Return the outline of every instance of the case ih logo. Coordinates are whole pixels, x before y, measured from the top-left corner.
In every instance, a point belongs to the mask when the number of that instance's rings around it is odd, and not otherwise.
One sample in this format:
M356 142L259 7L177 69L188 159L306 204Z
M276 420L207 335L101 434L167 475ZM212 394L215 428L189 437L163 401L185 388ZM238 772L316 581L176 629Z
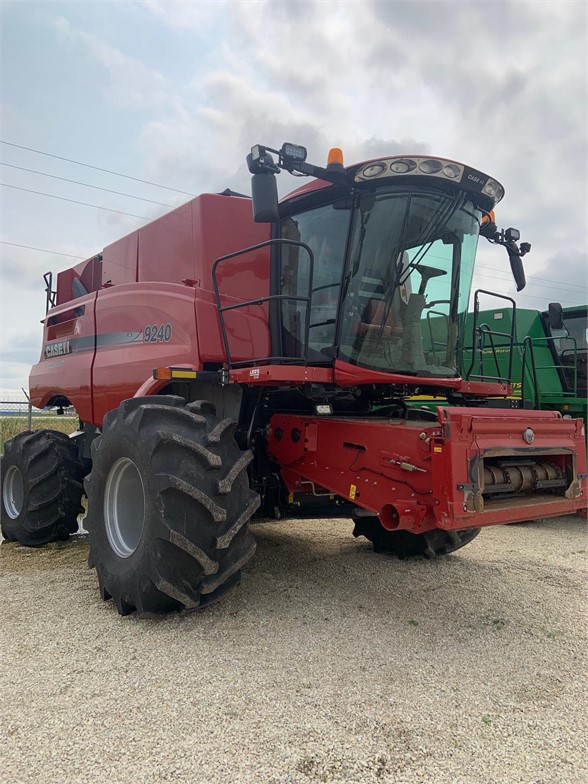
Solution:
M50 358L68 354L72 351L69 340L64 340L66 341L62 341L50 344L46 344L45 348L44 353L45 358Z

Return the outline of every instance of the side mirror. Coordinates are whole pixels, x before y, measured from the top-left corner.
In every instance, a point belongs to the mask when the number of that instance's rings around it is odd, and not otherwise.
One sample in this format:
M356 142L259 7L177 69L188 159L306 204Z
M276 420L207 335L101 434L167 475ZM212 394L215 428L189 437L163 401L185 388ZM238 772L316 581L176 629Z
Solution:
M526 285L526 277L522 261L519 255L507 246L512 274L516 284L517 291L520 291L524 289Z
M557 302L548 304L548 322L551 330L560 330L566 328L563 319L563 309L561 304Z
M502 245L506 248L509 258L511 269L516 285L518 292L526 287L526 278L524 269L521 258L531 251L531 245L527 242L521 243L520 247L516 244L520 238L520 233L518 229L511 227L505 230L498 231L494 222L494 213L486 213L482 221L480 231L480 236L484 236L490 243Z
M252 194L253 216L255 222L266 223L277 222L279 218L277 184L275 175L270 173L257 173L252 176Z

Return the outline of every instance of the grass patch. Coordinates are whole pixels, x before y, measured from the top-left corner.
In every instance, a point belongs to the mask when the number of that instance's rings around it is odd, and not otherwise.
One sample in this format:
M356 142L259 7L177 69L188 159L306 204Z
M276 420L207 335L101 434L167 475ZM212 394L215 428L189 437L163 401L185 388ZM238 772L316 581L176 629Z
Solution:
M44 429L49 429L58 431L69 435L78 429L79 421L77 417L63 416L59 416L55 415L38 415L32 417L31 429L34 431ZM3 446L5 441L9 440L18 434L28 430L28 422L26 416L0 416L0 453L3 453Z

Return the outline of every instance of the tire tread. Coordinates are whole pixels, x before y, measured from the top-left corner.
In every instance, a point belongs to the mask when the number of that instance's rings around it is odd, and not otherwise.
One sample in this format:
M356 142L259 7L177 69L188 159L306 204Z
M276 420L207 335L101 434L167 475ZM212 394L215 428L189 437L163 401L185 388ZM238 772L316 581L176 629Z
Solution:
M149 615L208 606L239 582L239 572L255 553L255 542L248 529L248 521L259 505L259 497L250 490L246 469L252 458L251 453L241 451L234 440L234 420L217 418L215 406L205 400L187 404L179 397L155 396L126 402L105 417L102 434L93 444L94 465L85 483L89 499L88 528L90 535L89 565L97 569L101 597L113 599L119 614L134 612ZM146 534L128 560L119 558L109 544L102 515L105 488L110 469L116 459L123 456L131 457L139 467L146 489Z

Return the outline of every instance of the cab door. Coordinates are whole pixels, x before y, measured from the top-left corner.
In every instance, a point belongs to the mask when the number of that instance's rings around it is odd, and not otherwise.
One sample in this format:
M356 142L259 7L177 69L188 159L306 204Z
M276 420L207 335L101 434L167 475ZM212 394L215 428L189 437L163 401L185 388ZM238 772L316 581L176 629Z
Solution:
M336 353L335 345L341 286L343 276L351 210L338 208L329 203L288 217L281 221L280 238L304 243L311 248L314 258L313 268L304 248L294 245L285 245L281 247L278 260L278 285L273 292L288 297L307 297L310 291L310 308L304 300L285 299L278 302L279 320L279 333L272 336L275 342L274 353L288 358L304 360L305 355L311 364L332 364ZM308 346L306 347L306 324L308 318Z

